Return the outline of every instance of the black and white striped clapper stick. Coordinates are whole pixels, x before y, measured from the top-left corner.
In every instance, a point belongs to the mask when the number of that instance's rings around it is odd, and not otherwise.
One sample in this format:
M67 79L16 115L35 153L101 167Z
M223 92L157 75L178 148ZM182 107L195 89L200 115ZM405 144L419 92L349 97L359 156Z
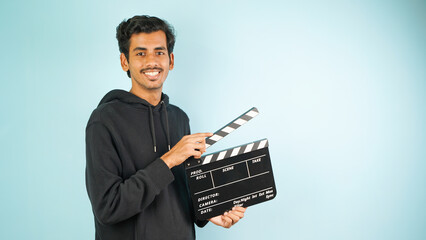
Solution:
M200 160L201 160L201 164L207 164L213 162L218 161L232 157L246 153L264 148L269 146L268 140L267 139L264 139L260 140L242 145L232 148L206 155L202 156Z
M208 148L226 136L233 131L252 119L259 114L258 108L254 107L249 110L232 121L219 130L214 133L211 137L206 138L206 149Z

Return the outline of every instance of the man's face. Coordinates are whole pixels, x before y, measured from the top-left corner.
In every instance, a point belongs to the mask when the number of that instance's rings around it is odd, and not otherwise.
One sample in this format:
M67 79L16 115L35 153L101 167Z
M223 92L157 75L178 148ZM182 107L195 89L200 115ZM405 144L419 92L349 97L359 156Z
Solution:
M167 46L166 34L162 31L157 31L150 33L143 33L133 34L130 39L129 56L127 60L122 52L121 57L121 64L124 71L130 70L132 81L132 85L138 85L136 87L143 91L152 91L161 90L164 82L167 77L169 70L172 70L174 65L174 56L172 52L169 57Z

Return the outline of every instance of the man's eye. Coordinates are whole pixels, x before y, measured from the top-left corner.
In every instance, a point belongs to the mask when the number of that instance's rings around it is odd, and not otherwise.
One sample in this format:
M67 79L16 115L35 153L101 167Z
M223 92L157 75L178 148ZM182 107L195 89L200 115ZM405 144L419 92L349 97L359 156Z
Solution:
M162 52L157 52L157 55L164 55L166 53Z
M140 52L135 55L140 56L144 56L146 54L142 52Z

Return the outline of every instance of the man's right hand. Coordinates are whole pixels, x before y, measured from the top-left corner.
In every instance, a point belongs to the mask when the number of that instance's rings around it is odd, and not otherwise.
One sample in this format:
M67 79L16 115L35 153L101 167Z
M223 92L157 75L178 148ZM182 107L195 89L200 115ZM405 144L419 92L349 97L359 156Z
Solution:
M211 133L195 133L197 134L188 135L184 136L171 150L164 154L161 158L167 165L170 169L175 166L179 165L187 159L192 156L195 158L200 158L202 154L206 151L205 138L214 135Z

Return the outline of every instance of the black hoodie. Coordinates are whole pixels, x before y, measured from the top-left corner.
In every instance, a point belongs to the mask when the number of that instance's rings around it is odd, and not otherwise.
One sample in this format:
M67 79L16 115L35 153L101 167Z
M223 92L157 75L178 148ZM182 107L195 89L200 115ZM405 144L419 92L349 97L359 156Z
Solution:
M188 116L179 108L169 103L168 95L162 94L162 100L156 107L129 92L121 90L113 90L104 97L91 115L86 128L86 185L95 218L96 240L180 239L195 239L194 217L187 186L183 164L175 167L170 170L160 157L178 142L185 135L190 134ZM196 222L201 228L208 222Z

